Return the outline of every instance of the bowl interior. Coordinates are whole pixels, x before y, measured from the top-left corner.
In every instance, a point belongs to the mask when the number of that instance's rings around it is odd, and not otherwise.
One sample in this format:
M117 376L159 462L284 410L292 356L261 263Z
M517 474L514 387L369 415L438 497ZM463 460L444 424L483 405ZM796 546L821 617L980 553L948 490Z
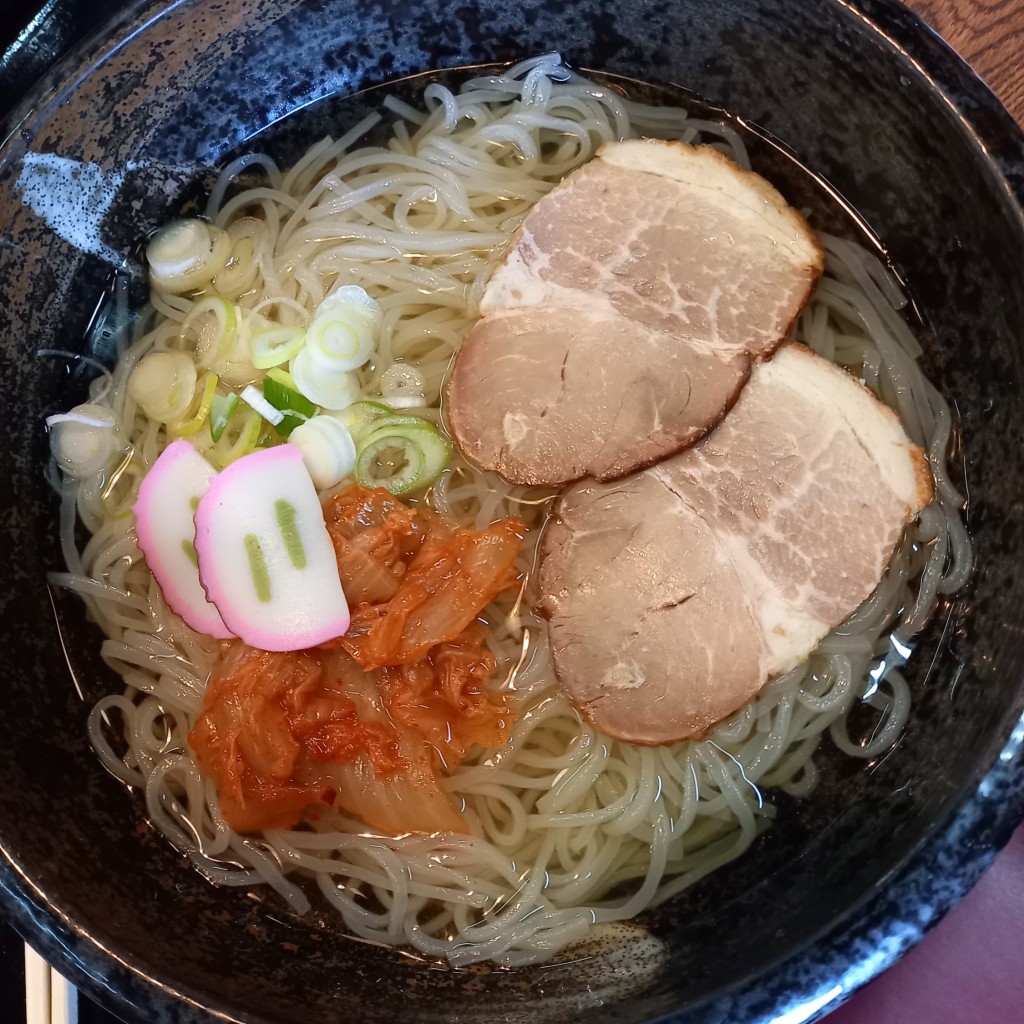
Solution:
M943 93L920 69L936 61L967 88L971 80L908 22L897 25L928 50L919 67L853 9L828 0L661 3L579 0L554 7L532 0L513 6L482 0L454 9L436 0L366 6L235 0L188 0L150 21L160 4L137 5L106 37L65 66L61 89L39 98L0 152L0 317L4 393L16 397L1 458L7 480L0 632L14 664L0 693L0 713L10 725L0 751L0 844L12 866L2 878L22 926L65 946L77 960L71 971L121 1012L140 1019L205 1020L204 1006L247 1021L416 1020L649 1020L680 1011L684 1020L722 1019L713 1000L747 982L750 996L729 1019L754 1021L771 985L769 969L859 910L978 786L1021 712L1021 630L1012 617L1022 598L1018 496L1024 454L1018 340L1024 316L1024 225L1008 182L955 106L968 95ZM210 183L212 168L251 143L286 163L319 134L344 132L358 104L337 98L402 75L516 59L555 48L576 66L697 93L783 142L819 181L766 143L756 166L795 202L817 203L823 183L845 198L862 222L842 216L829 226L874 233L908 284L930 375L958 409L978 568L966 595L940 608L907 671L916 704L906 733L892 754L865 766L825 749L821 785L806 801L777 798L778 824L747 854L647 920L668 947L669 967L652 978L642 958L596 959L522 972L444 972L350 939L325 915L291 917L272 893L213 889L150 829L136 800L105 773L85 739L89 701L119 685L98 657L99 636L74 598L46 591L45 572L61 568L56 500L44 481L45 415L77 401L85 386L64 359L37 357L37 349L87 350L108 359L119 306L100 300L120 289L131 305L143 296L112 264ZM25 156L46 152L94 166L102 202L73 174L55 177L48 217L22 203ZM1006 127L978 87L971 117ZM97 944L129 966L95 954Z

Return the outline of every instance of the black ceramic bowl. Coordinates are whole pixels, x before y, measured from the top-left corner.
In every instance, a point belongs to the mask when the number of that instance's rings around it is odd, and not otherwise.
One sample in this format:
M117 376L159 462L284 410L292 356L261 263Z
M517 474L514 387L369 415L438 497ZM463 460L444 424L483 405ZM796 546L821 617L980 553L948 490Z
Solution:
M8 665L0 690L0 884L6 909L31 942L90 995L132 1021L555 1021L804 1022L823 1014L913 944L971 885L1024 812L1021 643L1024 448L1019 336L1024 319L1024 145L1018 131L990 93L939 40L891 0L545 0L444 2L440 0L183 0L135 4L58 68L15 114L0 154L0 322L4 414L2 648ZM930 372L960 411L978 567L968 594L936 618L913 663L913 719L894 754L866 768L829 754L820 790L800 804L781 804L780 822L746 856L649 921L671 950L668 970L623 1001L601 1007L616 986L586 963L523 972L456 974L413 966L398 953L355 943L324 919L293 919L270 898L213 889L145 825L139 806L103 770L85 740L86 700L118 685L96 656L99 639L75 601L47 593L45 574L61 566L55 501L44 482L44 415L75 400L81 387L61 360L37 358L38 348L82 349L105 339L91 318L112 277L99 253L126 252L206 182L209 170L265 126L302 111L259 144L286 149L331 113L315 102L409 73L518 58L554 48L580 67L689 88L771 132L844 196L883 242L914 293ZM23 206L18 184L27 153L51 153L95 166L70 184L42 218ZM82 200L94 176L113 187Z

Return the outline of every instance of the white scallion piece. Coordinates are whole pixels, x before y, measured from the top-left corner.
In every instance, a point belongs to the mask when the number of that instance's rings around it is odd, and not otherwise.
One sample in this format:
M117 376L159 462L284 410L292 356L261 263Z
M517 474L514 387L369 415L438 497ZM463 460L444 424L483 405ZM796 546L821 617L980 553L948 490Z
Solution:
M183 324L183 331L195 333L195 356L198 367L215 373L225 383L235 386L251 383L260 376L250 359L248 340L249 322L253 315L221 297L210 297L197 302Z
M353 371L330 372L323 369L311 359L308 343L291 362L290 371L298 391L312 403L328 410L343 410L359 399L361 387L357 376Z
M252 364L256 369L263 370L275 367L288 362L296 356L306 342L306 332L303 328L295 326L277 326L268 324L267 328L249 329L249 353Z
M146 354L132 372L128 382L128 392L151 419L165 424L182 420L191 404L197 383L197 372L196 365L190 355L182 352L160 351Z
M338 306L350 307L362 314L374 328L379 328L383 318L383 314L379 304L365 289L357 285L342 285L331 291L320 304L318 311Z
M58 466L66 475L74 479L80 479L94 475L106 467L117 445L119 437L115 416L112 411L102 406L86 403L75 407L68 413L53 415L47 418L51 451Z
M306 337L306 347L312 360L324 371L338 373L357 369L362 366L373 356L375 349L375 338L370 327L357 319L349 316L344 309L333 315L316 316L311 324Z
M306 344L311 359L320 369L336 373L358 369L371 359L376 349L383 314L377 301L359 286L347 285L339 288L329 294L317 308L307 333Z
M284 413L269 403L261 391L250 384L242 390L240 398L245 402L273 426L279 425L284 417Z
M302 453L304 463L317 489L321 491L334 486L353 473L357 456L355 443L351 434L341 422L329 415L317 415L295 428L289 436L288 443L295 445Z
M230 257L232 242L224 231L196 218L174 220L154 234L147 245L147 258L153 285L163 291L182 293L195 290L207 283L224 267Z

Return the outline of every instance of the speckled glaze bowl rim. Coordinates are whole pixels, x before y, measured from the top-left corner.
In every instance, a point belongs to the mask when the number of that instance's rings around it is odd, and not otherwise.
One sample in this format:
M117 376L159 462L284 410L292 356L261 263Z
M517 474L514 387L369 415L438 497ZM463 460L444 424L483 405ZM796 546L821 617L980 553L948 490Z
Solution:
M877 892L867 894L846 909L843 916L798 953L780 961L768 970L662 1021L799 1024L820 1019L916 944L972 887L1024 818L1024 718L1021 714L991 768L976 782L966 782L951 814L934 821L913 852ZM110 1011L140 1020L159 1006L170 1020L238 1020L230 1007L188 995L185 985L153 978L133 955L104 947L33 884L30 866L20 863L0 842L0 902L14 927L81 991ZM939 36L895 0L832 0L835 6L855 15L877 40L915 68L956 112L962 129L1000 179L1024 233L1024 134L985 84ZM189 0L173 0L157 11L159 0L136 0L60 60L0 124L0 166L9 136L24 130L103 64L108 55L144 30L155 19ZM145 1012L130 993L146 991ZM32 33L23 33L16 45L27 45Z

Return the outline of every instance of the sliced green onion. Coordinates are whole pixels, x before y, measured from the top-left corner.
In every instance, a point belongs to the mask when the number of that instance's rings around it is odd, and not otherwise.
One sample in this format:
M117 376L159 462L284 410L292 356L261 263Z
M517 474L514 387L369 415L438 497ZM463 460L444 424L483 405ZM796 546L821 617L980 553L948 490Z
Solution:
M239 396L233 392L225 395L218 393L213 396L210 409L210 421L211 439L217 443L221 438L227 425L239 402Z
M351 316L344 307L314 317L307 333L306 343L310 357L319 369L332 373L340 373L357 369L366 363L373 355L375 348L374 334L368 324L360 318Z
M251 288L259 271L258 265L254 259L255 251L251 238L241 237L235 241L224 268L218 272L212 283L215 290L222 295L233 297L239 296Z
M305 418L293 413L287 413L282 416L280 423L276 424L274 428L277 435L281 437L289 437L294 429L309 421Z
M369 432L373 425L384 417L393 415L393 408L376 401L365 400L356 402L344 409L332 414L350 433L357 442Z
M379 329L383 316L379 304L360 286L349 285L337 289L325 298L315 312L307 334L307 347L310 359L319 369L335 374L358 369L373 356Z
M399 435L385 436L361 449L358 454L355 470L356 481L362 486L371 488L382 487L399 496L415 490L421 483L426 458L421 448L410 440Z
M306 340L306 333L302 328L294 326L277 326L262 330L257 330L250 334L249 341L250 358L253 366L260 370L278 366L289 361L301 350Z
M346 408L358 399L361 388L358 376L350 371L339 373L327 372L312 361L308 343L291 362L290 369L298 391L313 403L329 410L338 410Z
M196 399L184 415L187 416L192 413L191 417L187 421L169 426L170 431L179 436L184 437L193 435L201 429L209 414L218 381L216 374L208 372L204 377L202 384L196 390L195 395Z
M295 380L290 373L279 366L269 370L266 376L267 379L275 381L284 387L297 392L298 390Z
M49 430L51 450L58 465L65 474L74 479L80 479L96 474L107 466L115 450L119 436L115 415L108 407L91 404L84 404L74 407L69 413L53 415L47 418L46 423Z
M183 352L157 351L146 354L132 372L128 381L128 391L131 396L151 419L164 424L181 420L191 405L196 388L197 378L196 366L191 356Z
M397 413L392 413L378 419L365 434L366 437L385 427L389 428L409 426L414 427L428 426L431 430L436 429L424 419L411 414Z
M368 487L384 487L398 496L427 486L434 482L450 462L452 452L451 443L430 424L421 420L414 424L386 425L372 431L359 445L355 473L358 483Z
M241 310L232 303L222 297L208 297L196 303L181 326L184 333L190 331L196 336L195 357L199 366L217 373L224 382L233 385L244 385L259 376L249 357L247 338L249 312Z
M263 421L259 414L250 407L238 408L229 421L214 449L214 459L222 469L237 459L254 451L259 440Z
M198 219L191 218L171 222L153 236L147 246L147 259L149 263L151 280L155 289L166 292L184 293L196 290L211 281L226 265L234 244L223 230Z
M271 405L282 413L280 420L274 424L278 436L288 437L294 429L318 413L317 407L292 387L286 386L273 370L264 381L264 396ZM280 376L291 378L281 370Z
M426 425L426 420L410 414L396 413L390 406L374 401L366 400L354 403L346 409L330 414L336 419L350 432L357 443L368 437L370 433L386 426L395 427L407 425L414 426Z
M154 234L147 245L147 258L153 273L162 276L174 276L188 272L210 247L210 225L198 219L180 219L169 223Z
M399 416L395 416L387 419L364 439L363 444L368 445L385 436L403 436L412 439L423 449L426 460L424 468L424 484L433 483L448 466L451 460L452 448L451 442L430 423L419 418Z
M379 327L383 319L383 314L379 303L363 287L356 285L343 285L336 288L325 297L318 308L317 313L341 306L350 309L353 313L365 319L369 325L375 329Z
M196 335L196 359L200 366L208 367L230 356L238 323L235 306L225 298L211 297L202 300L195 304L182 324L183 330L192 329Z
M275 375L268 374L264 382L264 397L276 409L287 412L293 412L304 418L309 418L317 414L317 407L306 398L294 387L284 383Z

